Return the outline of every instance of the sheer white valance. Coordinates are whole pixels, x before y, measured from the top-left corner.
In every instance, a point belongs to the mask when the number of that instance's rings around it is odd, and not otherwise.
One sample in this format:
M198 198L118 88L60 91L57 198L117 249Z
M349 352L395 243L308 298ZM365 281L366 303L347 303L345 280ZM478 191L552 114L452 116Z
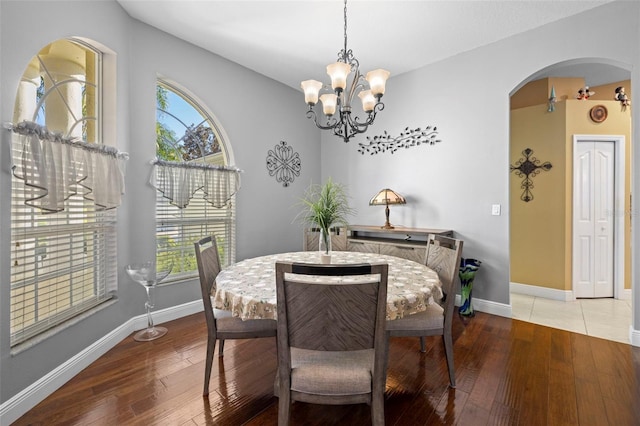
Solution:
M205 200L216 208L224 207L240 187L240 169L234 167L210 165L201 163L170 162L157 159L152 162L154 166L150 181L151 185L159 191L174 205L180 208L185 208L198 190L202 190Z
M124 193L124 163L129 154L120 152L114 147L83 142L74 138L65 137L61 134L51 132L45 127L33 122L24 121L18 124L5 123L5 127L12 132L12 146L14 151L12 169L14 176L24 181L24 204L50 212L64 211L64 202L71 196L79 193L86 199L92 201L99 210L115 208L121 204L121 198Z

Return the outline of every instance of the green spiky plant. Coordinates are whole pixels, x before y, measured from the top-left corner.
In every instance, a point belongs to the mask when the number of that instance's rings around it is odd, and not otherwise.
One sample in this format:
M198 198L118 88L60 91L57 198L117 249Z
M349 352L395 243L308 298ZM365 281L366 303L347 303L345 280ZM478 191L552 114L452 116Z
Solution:
M333 182L330 177L323 185L315 184L311 184L307 189L304 196L300 201L302 208L297 217L306 224L317 227L324 232L322 234L325 239L324 244L328 251L330 235L329 231L331 227L348 224L347 217L354 214L355 210L348 206L348 197L345 186L341 184Z

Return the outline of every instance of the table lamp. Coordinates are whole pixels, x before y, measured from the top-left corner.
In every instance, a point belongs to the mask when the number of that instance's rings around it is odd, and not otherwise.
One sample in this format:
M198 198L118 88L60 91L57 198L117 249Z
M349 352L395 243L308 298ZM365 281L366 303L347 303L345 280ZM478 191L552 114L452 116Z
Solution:
M386 221L382 229L394 229L394 227L390 224L389 219L389 205L394 204L406 204L406 201L404 197L398 194L390 189L386 188L381 190L370 200L369 205L386 205L385 209Z

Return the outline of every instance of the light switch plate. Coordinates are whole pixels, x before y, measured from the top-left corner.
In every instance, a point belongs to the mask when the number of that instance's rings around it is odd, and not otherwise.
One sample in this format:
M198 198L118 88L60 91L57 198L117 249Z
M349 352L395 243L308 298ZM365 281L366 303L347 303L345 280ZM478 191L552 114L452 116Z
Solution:
M491 213L495 216L499 216L501 213L501 205L499 204L493 204L492 207Z

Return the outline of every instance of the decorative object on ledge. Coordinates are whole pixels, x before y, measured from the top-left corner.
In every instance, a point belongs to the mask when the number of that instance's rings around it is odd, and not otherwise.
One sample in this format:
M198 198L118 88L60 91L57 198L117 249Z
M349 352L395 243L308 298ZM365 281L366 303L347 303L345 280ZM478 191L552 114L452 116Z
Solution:
M359 72L359 63L347 46L347 1L344 0L344 47L338 54L338 61L327 66L327 72L331 78L332 91L317 80L306 80L301 83L308 109L306 115L309 119L313 118L316 126L324 130L330 130L346 142L352 137L359 133L364 133L374 121L376 113L384 109L384 104L380 101L385 92L385 83L390 74L387 70L379 69L368 72L365 77ZM364 121L360 121L360 117L352 115L352 102L356 93L362 100L362 110L368 115ZM324 123L320 122L314 108L318 101L318 97L322 103L323 112L327 119ZM320 90L324 88L328 93L319 96ZM351 84L347 91L347 84L350 80Z
M276 182L282 182L283 187L288 187L300 173L301 169L301 161L298 153L294 152L292 147L287 145L287 141L280 141L280 143L273 148L275 149L268 151L266 160L267 168L270 176L276 176Z
M591 120L597 123L601 123L605 121L608 115L608 111L607 108L603 105L597 105L591 108L589 113Z
M204 199L214 207L219 208L225 207L240 187L240 176L241 170L235 167L213 165L204 163L182 162L172 162L156 159L152 161L153 169L149 183L174 205L180 208L185 208L198 190L202 190Z
M380 228L385 229L395 229L390 223L389 218L390 209L389 211L389 205L398 204L406 204L406 201L404 197L398 194L390 189L386 188L381 190L370 200L369 205L385 205L385 215L386 219L385 224Z
M575 99L582 100L588 100L591 96L595 95L595 92L591 91L590 92L589 86L585 86L585 87L578 90L578 94Z
M615 89L615 93L614 100L615 100L619 101L621 105L621 110L624 111L626 110L626 107L630 105L630 101L625 93L625 89L623 86L619 86Z
M541 165L539 160L535 157L531 157L533 150L527 147L522 153L525 157L518 160L514 165L510 166L510 170L515 172L518 177L524 177L520 188L524 190L521 196L521 200L527 202L533 200L533 195L531 191L534 187L532 180L533 177L540 173L540 170L549 171L553 166L548 162L546 162Z
M392 137L384 130L384 134L372 137L367 137L368 144L359 143L358 152L364 155L366 151L372 155L389 151L392 154L399 149L428 144L431 146L442 141L436 138L438 134L436 126L427 126L423 129L419 128L411 129L407 127L396 137Z
M548 107L547 111L550 112L554 112L555 110L555 104L557 101L555 90L554 86L552 84L552 86L549 99L548 102Z
M476 272L477 272L482 262L476 259L466 258L468 259L462 258L461 261L459 271L459 276L461 283L461 304L458 311L461 316L470 317L474 317L475 315L472 304L472 290Z
M25 191L24 195L25 205L41 209L47 212L59 212L64 210L65 201L72 195L79 193L87 200L93 201L98 211L119 207L125 189L124 180L124 162L129 158L127 153L120 152L114 147L106 145L86 142L74 137L68 137L60 133L52 133L45 127L31 121L24 121L18 124L6 123L3 127L13 132L13 149L21 153L19 158L12 166L12 172L15 177L24 181Z

